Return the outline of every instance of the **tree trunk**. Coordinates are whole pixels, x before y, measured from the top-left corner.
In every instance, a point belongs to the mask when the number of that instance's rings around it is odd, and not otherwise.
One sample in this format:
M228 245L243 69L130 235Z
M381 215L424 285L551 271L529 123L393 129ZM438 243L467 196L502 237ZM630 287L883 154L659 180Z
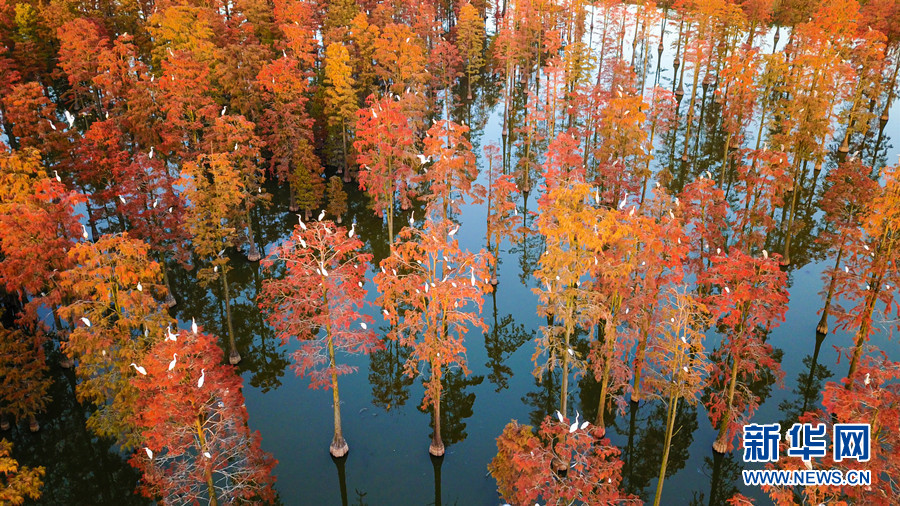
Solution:
M731 417L730 412L732 408L734 394L736 385L738 370L738 360L732 356L733 361L726 409L720 422L719 432L716 440L713 445L713 450L718 453L726 453L728 445L727 437L728 427Z
M348 452L349 448L342 434L342 430L338 384L333 341L331 334L330 325L325 328L328 335L328 348L331 373L333 396L334 432L333 440L330 446L330 452L333 457L338 458L345 456Z
M660 502L670 448L673 435L674 423L676 418L678 398L674 393L670 396L669 403L666 433L660 472L658 480L654 502L654 506L659 506Z
M441 439L440 406L441 396L440 390L433 402L434 431L432 441L429 448L429 452L432 456L439 457L443 456L445 452L445 448Z
M832 274L825 303L820 320L816 328L816 333L824 335L828 333L828 325L827 321L832 298L836 282L836 277ZM844 246L840 246L836 259L835 266L835 271L839 268Z
M241 357L236 349L231 311L230 306L230 298L226 271L224 267L222 275L224 294L224 302L226 310L226 316L230 347L229 362L232 365L236 365L241 361Z

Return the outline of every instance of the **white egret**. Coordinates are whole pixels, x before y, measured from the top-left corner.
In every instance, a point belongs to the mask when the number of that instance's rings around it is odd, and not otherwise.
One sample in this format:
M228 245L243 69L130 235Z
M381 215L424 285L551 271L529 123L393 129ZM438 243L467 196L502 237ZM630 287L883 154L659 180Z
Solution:
M360 326L363 330L367 330L367 324L364 322L360 322Z
M54 172L55 178L57 182L61 182L61 178L56 170L54 170Z
M618 206L618 209L623 209L627 202L627 192L623 197Z
M225 107L224 105L220 112L220 116L224 116L227 110L227 104Z
M426 157L422 154L417 154L417 157L420 163L420 164L424 165L425 164L429 161L427 157Z
M153 158L155 149L152 145L151 147L148 156L151 160Z
M144 447L144 449L149 459L153 460L153 451L150 449L146 447Z
M448 236L452 237L453 236L457 233L460 227L460 226L458 223L453 229L448 232Z
M82 234L83 237L86 241L89 237L89 235L85 226L82 224L83 233Z
M208 452L204 452L203 455L205 458L210 459L211 459L211 454Z
M584 421L581 425L580 429L583 430L587 428L590 424L590 422L586 421Z
M74 117L68 110L64 110L63 112L67 122L70 128L73 127L75 119L75 115Z
M864 383L865 385L869 385L871 380L870 373L866 373L865 380L864 378Z
M325 210L322 210L318 216L317 220L319 221L323 221L321 220L324 219L326 212L325 214Z
M636 206L632 206L632 207L629 213L629 216L633 216L635 212L636 208Z
M389 312L385 309L383 309L383 313L386 318L390 317L389 316Z
M302 216L303 215L297 214L299 222L299 225L303 231L307 230L307 228L303 221Z
M579 428L579 413L576 412L576 418L574 422L570 425L569 429L569 433L572 433Z
M559 410L557 410L556 413L556 415L561 424L562 423L564 422L564 418L562 414L561 414Z
M198 333L198 327L196 323L194 318L192 316L192 321L191 328L193 333L196 334Z
M352 238L355 234L355 223L353 223L351 227L351 229L348 233L348 237Z
M134 367L136 371L142 375L147 375L147 373L144 367L136 365L135 363L131 363L130 366Z
M766 260L767 259L769 258L769 254L768 254L767 250L762 250L763 256Z
M414 215L414 211L412 211L409 219L409 223L410 227L414 227L415 225Z
M173 353L173 360L171 361L170 362L168 366L168 371L172 371L176 365L177 361L177 353Z
M205 381L205 369L201 369L201 376L197 383L197 387L201 389Z
M375 108L371 109L371 112L374 119L377 119L377 115L374 109Z
M136 287L139 292L143 292L142 291L143 288L141 283L139 282L138 282Z
M56 131L57 129L55 125L52 121L48 119L48 123L49 123L52 130Z
M86 317L81 317L81 321L88 327L91 327L91 323L89 319Z
M177 335L173 333L172 332L170 326L167 326L167 332L165 340L168 341L177 341Z
M730 294L730 290L729 287L725 286L724 288L725 292Z

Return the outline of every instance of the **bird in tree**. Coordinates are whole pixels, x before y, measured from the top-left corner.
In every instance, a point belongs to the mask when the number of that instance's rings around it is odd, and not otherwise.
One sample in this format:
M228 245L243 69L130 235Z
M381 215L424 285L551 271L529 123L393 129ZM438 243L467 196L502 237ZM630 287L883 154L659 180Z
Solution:
M372 317L361 312L367 292L364 288L366 269L372 255L360 252L364 244L355 235L329 221L316 221L296 226L290 238L270 253L263 263L264 267L271 271L284 265L284 277L265 280L258 299L260 307L267 313L267 319L284 345L296 338L300 347L293 354L295 371L300 375L310 377L310 388L331 388L333 395L334 433L329 452L336 458L346 455L349 448L342 431L338 376L353 372L356 368L336 362L336 351L367 354L381 348L381 342L369 327L374 321Z

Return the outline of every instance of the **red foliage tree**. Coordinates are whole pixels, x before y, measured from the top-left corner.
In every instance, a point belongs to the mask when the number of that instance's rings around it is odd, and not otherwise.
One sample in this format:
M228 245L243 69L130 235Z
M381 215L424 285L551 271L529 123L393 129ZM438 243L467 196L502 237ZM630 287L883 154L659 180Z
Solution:
M378 350L381 343L368 327L374 321L370 316L360 313L366 293L364 287L366 267L372 255L359 252L364 244L351 233L329 221L297 225L290 239L272 251L262 264L269 270L283 263L286 270L284 278L266 280L259 296L259 304L268 314L268 320L285 345L293 338L299 340L299 348L294 354L294 367L298 374L310 377L310 388L331 388L333 392L334 437L329 450L334 457L343 457L349 448L342 433L338 376L352 372L356 368L336 363L335 352L366 353Z
M423 230L406 226L400 233L398 243L393 249L390 256L381 262L381 272L376 274L375 281L381 294L378 300L392 328L387 337L413 349L403 368L408 375L414 376L427 365L430 373L425 381L425 396L422 407L433 409L434 432L429 452L438 457L444 454L444 445L441 439L440 410L442 388L441 379L445 369L457 365L467 373L464 337L470 327L486 331L486 327L480 314L484 293L490 290L488 279L491 256L483 250L476 254L460 249L458 242L451 234L460 227L449 221L434 221L428 217ZM469 305L475 305L477 313L466 310Z
M357 139L353 144L358 153L357 161L360 165L359 180L359 187L372 196L376 214L387 218L389 241L391 245L394 241L394 212L397 201L405 210L410 204L410 185L413 172L413 156L412 149L414 138L407 117L402 111L399 103L387 97L380 99L371 96L366 100L370 107L361 109L357 112Z
M789 488L783 487L762 487L778 506L795 505L798 494L807 504L866 504L886 506L900 502L900 492L895 485L900 479L900 461L896 450L900 444L900 432L896 429L900 421L900 363L889 361L883 352L874 350L861 358L857 376L852 379L844 378L841 383L829 382L823 392L823 410L806 413L800 417L800 422L826 425L826 434L834 434L834 423L870 425L869 461L863 462L847 457L836 463L831 447L824 458L809 460L809 467L818 471L839 470L846 474L850 470L871 472L871 484L864 486L809 486ZM785 441L782 445L781 459L768 466L784 469L803 469L805 463L798 458L786 456L784 450L789 442ZM849 381L855 384L848 388Z
M780 268L777 257L751 257L738 250L733 250L727 254L718 253L711 257L711 266L698 281L713 291L705 297L705 303L723 334L722 343L712 354L714 364L709 384L714 389L706 403L713 425L719 427L718 436L713 446L714 451L724 453L731 450L733 437L758 407L759 399L749 388L749 383L771 373L780 382L784 374L772 355L772 346L766 343L766 335L783 320L787 309L788 295L786 288L787 276Z
M622 461L618 458L620 451L609 442L602 427L560 417L559 421L548 416L544 420L536 435L532 426L524 426L515 421L508 424L497 440L498 452L487 468L497 481L499 493L504 500L517 505L532 504L541 499L548 504L607 504L629 502L637 502L637 498L620 492ZM552 468L561 464L566 470L564 475L559 474Z
M156 342L140 363L138 372L130 381L142 400L135 405L135 423L140 432L142 447L136 450L128 462L144 474L139 489L147 498L161 498L163 504L189 504L203 502L229 504L236 502L270 502L275 498L273 470L276 461L260 448L260 434L250 432L240 376L232 368L223 364L223 353L215 336L183 330Z

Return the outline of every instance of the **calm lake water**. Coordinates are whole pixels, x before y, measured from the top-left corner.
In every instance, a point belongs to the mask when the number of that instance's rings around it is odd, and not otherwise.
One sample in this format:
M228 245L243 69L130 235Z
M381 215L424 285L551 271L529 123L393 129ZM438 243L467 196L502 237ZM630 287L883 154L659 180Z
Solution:
M428 455L431 415L420 409L423 391L420 379L405 378L401 372L406 352L392 344L372 357L339 357L357 368L356 373L341 378L343 429L351 450L344 462L334 462L327 451L332 435L331 392L310 390L307 381L294 376L289 357L295 345L281 346L263 320L254 302L265 274L238 251L231 251L234 323L251 429L261 431L263 448L276 457L277 490L283 504L453 505L493 505L502 503L486 467L496 452L495 439L511 419L534 424L557 408L559 376L547 377L540 384L532 374L534 341L544 320L536 314L537 300L530 271L541 252L541 241L533 236L523 244L503 244L497 291L486 297L483 314L489 332L471 332L466 336L469 376L454 371L446 376L442 424L447 453L441 461ZM846 375L846 362L836 365L836 347L852 344L847 334L829 334L822 344L812 376L817 311L822 307L821 272L828 261L813 241L822 224L818 207L824 173L812 195L808 181L798 214L806 225L793 246L790 273L790 305L786 321L771 334L769 342L780 351L785 387L757 385L765 400L753 419L760 423L787 422L805 409L818 408L823 384ZM15 428L9 436L22 463L48 467L41 504L144 504L132 491L138 476L108 442L95 440L84 428L85 408L74 402L74 373L54 367L53 402L37 435ZM710 448L716 436L703 406L681 405L662 504L721 504L737 490L763 504L771 503L759 490L743 487L739 471L745 467L739 452L716 457ZM625 488L652 500L662 452L666 409L661 401L644 401L617 414L607 431L613 443L623 450ZM171 313L183 322L195 317L206 329L225 338L224 310L218 292L199 287L192 272L174 271L172 288L179 302ZM492 86L479 86L473 103L456 111L454 118L472 126L476 154L489 142L501 143L502 106ZM706 169L718 171L724 138L716 134L717 110L709 90L695 164L676 163L675 191ZM288 235L298 218L287 210L285 190L269 185L276 198L271 210L255 212L257 241L268 250ZM358 234L379 260L387 254L386 229L367 207L366 197L347 184L350 210L344 221L356 220ZM474 251L485 246L486 206L466 206L459 217L461 246ZM863 160L895 161L898 150L889 144L898 132L898 99L876 151L877 130L861 142ZM594 382L580 377L570 388L571 407L591 419L596 415L598 388ZM677 24L669 22L659 84L671 89L673 50L667 47L677 34ZM673 156L666 137L658 142L654 167L659 170ZM900 360L898 345L881 334L872 340L895 360ZM681 105L678 144L683 140L688 95ZM519 202L521 212L536 208L536 195ZM377 306L366 309L386 330ZM718 345L719 337L710 332L708 351ZM781 237L773 237L771 250L780 251ZM378 297L369 275L370 302ZM405 224L409 213L405 210L398 219ZM779 49L788 38L783 31Z

